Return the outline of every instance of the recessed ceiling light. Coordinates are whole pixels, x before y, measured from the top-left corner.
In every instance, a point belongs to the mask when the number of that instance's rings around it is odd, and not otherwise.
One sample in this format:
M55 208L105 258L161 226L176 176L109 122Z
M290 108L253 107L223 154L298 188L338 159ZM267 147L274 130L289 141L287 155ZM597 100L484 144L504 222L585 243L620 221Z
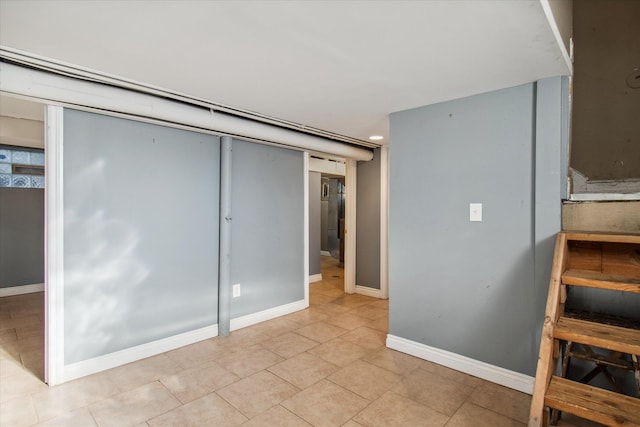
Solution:
M380 135L374 135L369 137L370 140L375 140L375 141L384 139L384 137Z

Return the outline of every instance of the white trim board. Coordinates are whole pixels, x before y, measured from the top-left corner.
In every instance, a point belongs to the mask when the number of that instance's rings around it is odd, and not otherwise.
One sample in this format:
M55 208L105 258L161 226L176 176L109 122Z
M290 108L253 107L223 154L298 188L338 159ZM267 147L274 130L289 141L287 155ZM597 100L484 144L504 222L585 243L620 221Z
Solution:
M460 371L497 384L529 394L533 393L534 378L530 376L473 359L454 353L432 347L410 340L392 335L387 335L386 346L392 349Z
M346 165L345 188L345 215L344 236L345 240L344 247L344 291L348 294L352 294L356 292L356 231L357 185L357 162L354 160L347 160Z
M571 193L569 200L572 201L633 201L640 200L640 192L636 192L634 193Z
M300 300L295 302L294 302L268 309L262 311L231 319L230 330L233 331L282 316L307 308L309 304L304 300Z
M129 363L201 341L218 336L218 324L195 330L140 345L64 366L64 382L69 381Z
M62 383L64 379L64 208L63 161L63 107L47 105L45 112L45 163L46 175L45 198L45 342L44 357L45 382L51 386Z
M309 164L310 171L317 172L334 175L345 176L345 165L344 161L338 161L325 159L321 159L312 157Z
M364 286L358 285L356 285L355 293L363 295L381 299L385 299L381 290Z
M309 246L310 238L310 226L309 191L309 166L310 156L308 152L304 152L303 155L303 228L303 257L304 291L304 297L305 307L309 307L309 285L310 281L309 272L309 258L310 250Z
M380 294L379 298L388 298L389 272L389 251L388 249L389 235L388 231L389 225L389 146L384 146L380 148Z
M39 292L44 292L44 283L40 283L38 284L34 284L14 286L10 287L0 288L0 297L5 297L19 295L34 293Z
M309 283L312 283L317 282L322 280L322 274L320 273L316 274L314 274L309 276Z

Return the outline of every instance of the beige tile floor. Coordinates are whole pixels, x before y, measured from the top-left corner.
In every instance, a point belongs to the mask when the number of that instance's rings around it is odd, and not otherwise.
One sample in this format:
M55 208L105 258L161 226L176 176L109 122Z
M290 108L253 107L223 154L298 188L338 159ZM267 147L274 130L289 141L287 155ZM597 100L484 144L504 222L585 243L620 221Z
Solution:
M233 332L229 337L218 337L51 388L43 383L43 293L0 298L0 426L238 426L455 426L524 426L527 420L530 396L482 380L384 347L388 321L388 302L360 295L344 295L343 290L343 270L332 258L323 257L323 281L311 284L309 309ZM563 426L585 426L594 424L565 420Z

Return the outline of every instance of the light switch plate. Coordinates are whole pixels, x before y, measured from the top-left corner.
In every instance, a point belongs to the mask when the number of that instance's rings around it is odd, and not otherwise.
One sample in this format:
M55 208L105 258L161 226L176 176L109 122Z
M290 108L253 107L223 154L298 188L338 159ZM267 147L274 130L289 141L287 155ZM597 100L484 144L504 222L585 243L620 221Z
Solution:
M470 203L469 206L469 220L472 222L481 222L482 220L482 203Z
M241 296L241 285L239 284L234 284L232 288L232 294L233 298L236 298Z

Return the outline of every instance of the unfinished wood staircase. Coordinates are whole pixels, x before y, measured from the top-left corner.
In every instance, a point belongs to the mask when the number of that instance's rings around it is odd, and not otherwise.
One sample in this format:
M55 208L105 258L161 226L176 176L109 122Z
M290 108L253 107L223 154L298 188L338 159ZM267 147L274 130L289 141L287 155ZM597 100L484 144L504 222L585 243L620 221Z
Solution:
M640 235L566 232L560 232L557 237L533 395L528 427L546 426L557 421L557 410L568 413L609 426L640 426L640 394L635 397L622 394L564 378L567 370L569 355L591 361L605 373L609 367L625 368L634 374L637 387L640 393L640 371L638 367L638 357L640 353L640 331L631 319L625 319L595 314L577 316L565 310L569 286L598 288L616 292L640 293ZM592 352L591 347L611 350L611 356ZM561 344L564 348L565 355L561 370L559 365ZM574 343L582 346L586 351L572 351ZM555 416L550 420L551 410Z

